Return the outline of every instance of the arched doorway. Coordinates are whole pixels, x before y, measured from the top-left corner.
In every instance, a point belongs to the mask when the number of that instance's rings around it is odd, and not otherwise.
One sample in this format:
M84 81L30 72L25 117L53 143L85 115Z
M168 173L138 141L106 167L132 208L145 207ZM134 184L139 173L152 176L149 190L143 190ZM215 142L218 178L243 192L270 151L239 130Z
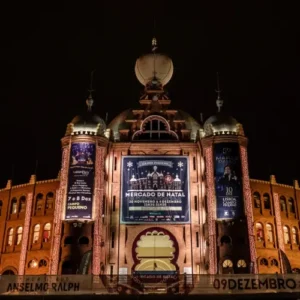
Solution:
M154 227L145 230L138 235L133 244L132 252L134 263L132 272L135 274L178 274L177 258L179 253L178 244L174 236L168 231L164 229L156 227Z

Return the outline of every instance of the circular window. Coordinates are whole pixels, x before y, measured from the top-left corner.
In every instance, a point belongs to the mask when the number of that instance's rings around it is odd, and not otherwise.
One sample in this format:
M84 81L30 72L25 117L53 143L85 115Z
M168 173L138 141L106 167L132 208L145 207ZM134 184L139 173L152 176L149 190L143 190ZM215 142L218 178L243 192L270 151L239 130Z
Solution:
M225 260L224 260L223 264L223 268L232 268L233 266L233 264L231 260L227 259Z
M238 259L237 266L239 268L246 268L247 266L246 261L242 259L240 259L239 261Z

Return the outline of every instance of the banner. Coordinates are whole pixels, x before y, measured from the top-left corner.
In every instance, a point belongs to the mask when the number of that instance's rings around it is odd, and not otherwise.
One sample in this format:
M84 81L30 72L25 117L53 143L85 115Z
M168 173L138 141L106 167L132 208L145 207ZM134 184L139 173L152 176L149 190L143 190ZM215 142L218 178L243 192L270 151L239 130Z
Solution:
M190 220L189 197L188 164L188 158L185 156L125 156L122 160L122 182L121 205L121 223L188 223Z
M65 219L92 219L92 210L94 179L94 173L95 169L94 165L95 161L95 143L73 143L71 146L70 165L69 169L67 194L66 209Z
M264 274L260 275L248 274L222 275L185 275L181 274L176 276L163 276L147 279L130 275L102 275L98 276L88 275L69 275L51 276L43 275L33 276L27 275L23 276L5 275L0 276L0 293L1 297L8 295L67 295L71 296L80 295L94 295L98 294L107 295L126 294L124 295L137 294L180 294L203 295L224 295L239 294L243 295L260 294L266 299L269 292L272 299L291 299L285 296L297 296L300 292L300 274Z
M239 144L235 143L219 143L214 145L214 167L215 185L216 199L217 219L232 219L241 217L243 214L243 199L242 190L241 167L239 148Z
M88 294L92 292L93 288L93 276L89 275L73 275L51 276L44 275L38 276L22 276L2 275L0 278L0 295L41 295L45 294L50 295L59 295L63 294L67 295L78 294Z

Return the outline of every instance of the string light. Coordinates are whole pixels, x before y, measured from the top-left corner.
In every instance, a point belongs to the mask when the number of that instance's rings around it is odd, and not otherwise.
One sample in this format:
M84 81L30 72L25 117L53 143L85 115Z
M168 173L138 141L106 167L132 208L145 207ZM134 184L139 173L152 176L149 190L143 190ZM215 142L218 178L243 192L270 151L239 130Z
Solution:
M31 215L32 206L33 198L33 193L29 193L27 196L26 206L26 210L24 224L24 229L22 239L22 243L20 257L18 275L24 275L25 271L26 256L27 252L27 248L29 236L30 227Z
M50 275L57 275L58 271L59 259L60 248L62 228L62 213L64 209L63 204L66 191L68 171L69 165L70 149L70 145L65 147L64 146L62 157L62 163L61 176L60 187L57 191L57 195L56 200L54 216L55 216L54 223L53 245L52 250L50 257Z
M207 213L208 219L208 223L209 245L209 274L217 274L216 257L216 245L215 236L216 232L215 223L216 208L214 188L214 180L213 157L213 153L212 146L205 149L205 156L206 164L207 172L206 170L207 188L207 195L208 215Z
M253 225L254 224L253 217L252 200L251 193L249 176L248 163L248 158L247 151L246 147L242 146L240 146L240 150L242 166L243 185L243 189L245 201L245 208L247 223L249 240L250 252L250 257L251 261L253 264L253 269L254 273L258 273L257 262L257 257L255 243L255 239Z

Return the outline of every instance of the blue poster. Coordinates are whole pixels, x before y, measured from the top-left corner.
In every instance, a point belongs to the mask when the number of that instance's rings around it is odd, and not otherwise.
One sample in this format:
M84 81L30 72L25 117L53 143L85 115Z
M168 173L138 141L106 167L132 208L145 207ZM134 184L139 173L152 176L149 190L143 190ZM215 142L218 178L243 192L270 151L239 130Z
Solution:
M218 143L214 145L214 167L216 200L217 212L217 219L232 219L241 217L243 214L243 198L242 189L241 166L240 156L238 143Z
M66 207L65 219L92 219L92 211L94 179L95 167L94 168L95 160L95 144L91 143L85 143L74 143L71 145L70 166L69 165L68 183Z
M122 160L122 181L121 204L121 223L188 223L190 220L189 197L188 166L188 158L185 156L125 156Z

